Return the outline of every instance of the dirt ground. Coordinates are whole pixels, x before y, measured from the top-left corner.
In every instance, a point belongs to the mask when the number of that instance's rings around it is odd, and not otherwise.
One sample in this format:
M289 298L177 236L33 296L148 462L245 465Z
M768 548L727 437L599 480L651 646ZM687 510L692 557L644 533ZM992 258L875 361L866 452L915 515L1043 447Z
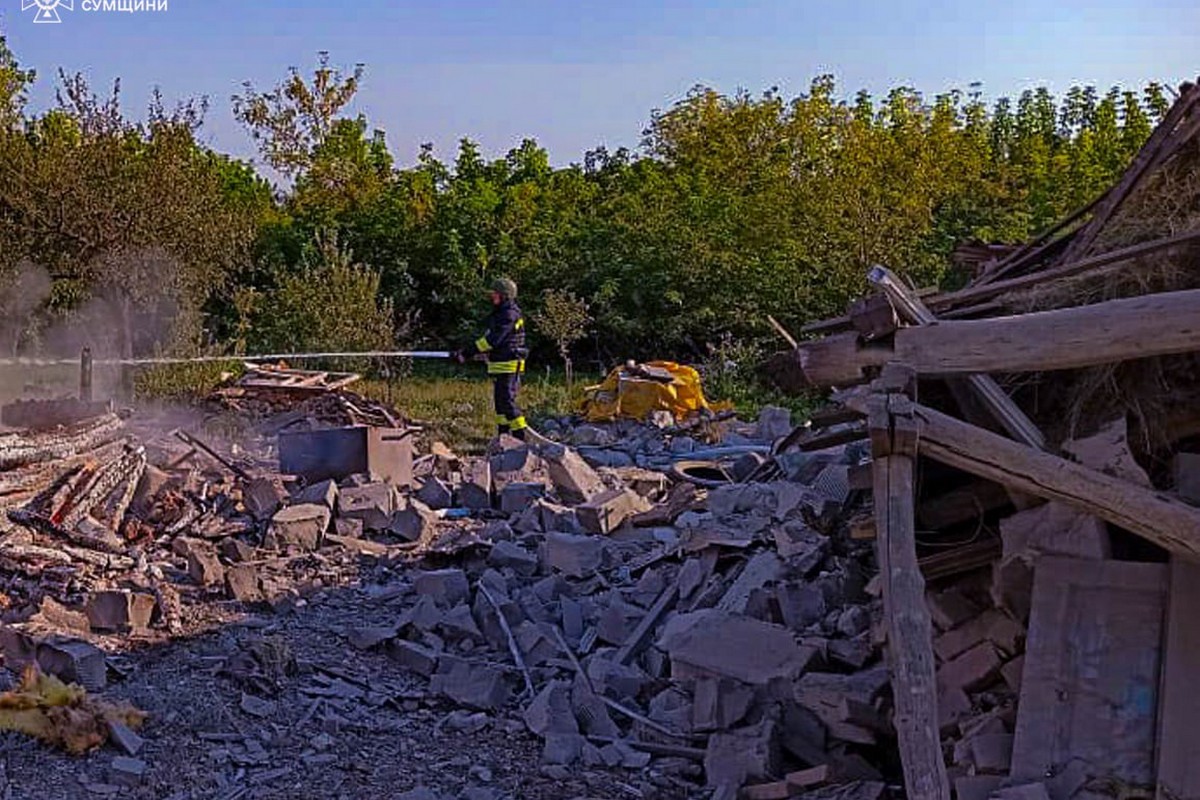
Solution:
M541 742L525 730L518 704L498 714L471 713L427 694L427 681L406 671L384 654L355 648L345 637L352 628L393 623L401 611L404 571L375 566L358 586L322 590L289 610L245 614L231 606L199 606L209 618L188 620L191 637L133 649L110 658L110 684L104 695L128 700L151 715L142 732L146 744L138 756L147 766L140 782L127 780L112 767L120 754L111 744L85 757L68 757L16 733L0 734L5 800L53 800L112 796L140 800L242 800L342 798L394 798L421 786L437 793L430 796L470 800L600 798L685 798L701 794L687 791L679 777L662 775L654 763L643 772L540 767Z

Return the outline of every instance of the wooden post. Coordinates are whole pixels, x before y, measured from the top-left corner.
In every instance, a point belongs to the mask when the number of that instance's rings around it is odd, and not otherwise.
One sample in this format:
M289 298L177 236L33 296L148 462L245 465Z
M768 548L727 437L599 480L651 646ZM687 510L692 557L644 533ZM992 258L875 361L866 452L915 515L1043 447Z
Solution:
M891 672L895 707L894 717L908 798L912 800L949 800L951 794L941 747L938 718L936 677L932 640L932 625L924 595L925 584L917 562L915 537L914 478L917 440L912 397L880 391L870 397L868 415L874 457L873 472L877 554L882 579L883 599L888 638L887 655ZM915 373L910 384L915 386Z
M79 398L82 403L91 403L93 399L93 358L90 348L84 347L81 353L80 370L80 383Z

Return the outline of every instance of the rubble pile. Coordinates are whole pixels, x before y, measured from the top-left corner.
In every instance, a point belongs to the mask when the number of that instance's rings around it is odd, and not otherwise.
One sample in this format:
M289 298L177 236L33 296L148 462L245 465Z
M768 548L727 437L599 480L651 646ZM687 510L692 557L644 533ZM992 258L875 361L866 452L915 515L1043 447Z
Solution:
M851 440L870 445L870 464L851 469L849 485L871 491L870 503L849 526L851 536L875 542L896 741L909 798L1072 800L1133 796L1188 797L1200 794L1192 764L1200 754L1190 680L1199 665L1194 607L1200 538L1200 493L1196 315L1200 312L1200 86L1188 83L1121 181L1096 202L1022 247L988 248L971 283L956 292L918 293L882 266L867 275L878 292L852 304L845 317L814 324L804 332L820 335L777 357L775 374L791 389L832 388L832 407L782 442L802 450ZM777 782L746 796L787 797Z

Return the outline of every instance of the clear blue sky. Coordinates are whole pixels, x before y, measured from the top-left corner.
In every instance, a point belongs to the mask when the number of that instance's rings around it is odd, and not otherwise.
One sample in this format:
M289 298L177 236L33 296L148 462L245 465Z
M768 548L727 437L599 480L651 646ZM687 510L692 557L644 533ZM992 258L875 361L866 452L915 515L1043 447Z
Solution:
M1200 2L1196 0L820 0L658 0L511 0L505 3L476 0L173 0L163 13L117 13L59 9L62 25L36 25L19 0L0 0L0 28L21 61L41 73L34 106L44 107L52 101L56 68L86 72L98 86L122 77L126 106L140 110L157 84L169 100L202 94L213 100L204 135L213 146L248 157L252 145L231 117L228 99L247 78L262 88L276 82L290 65L310 69L318 50L329 50L336 64L366 63L366 82L353 108L385 131L400 163L411 163L421 142L432 141L443 156L452 155L458 137L471 136L490 154L501 154L524 137L534 137L548 149L555 164L577 161L588 147L636 145L652 109L668 106L698 82L726 91L780 86L789 96L804 90L814 75L831 71L848 95L862 87L877 94L901 83L930 95L979 80L989 98L1043 84L1058 92L1073 83L1141 85L1152 79L1173 85L1200 74Z

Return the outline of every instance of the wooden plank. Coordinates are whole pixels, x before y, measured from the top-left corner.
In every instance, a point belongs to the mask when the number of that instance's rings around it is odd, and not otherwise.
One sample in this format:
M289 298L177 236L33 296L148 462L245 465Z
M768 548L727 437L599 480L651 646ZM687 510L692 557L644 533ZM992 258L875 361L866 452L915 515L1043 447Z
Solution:
M1063 502L1139 535L1174 553L1200 556L1200 509L1182 502L1168 493L1142 487L1021 444L918 404L913 413L921 423L920 451L922 455L1025 493Z
M1200 230L1192 230L1168 238L1142 243L1072 262L1065 262L1059 266L1026 275L979 286L974 286L930 298L927 304L930 309L936 312L946 308L989 300L1000 295L1018 291L1055 280L1075 276L1094 269L1122 264L1145 256L1191 244L1200 240Z
M896 330L891 345L861 346L852 334L841 335L801 346L798 356L808 378L822 382L816 385L847 385L863 380L863 371L898 360L910 365L923 375L1037 372L1079 368L1136 359L1200 351L1200 290L1185 290L1117 299L1085 306L977 320L941 321L936 324Z
M913 481L914 459L906 455L892 455L876 460L873 465L878 557L881 569L885 615L888 627L888 654L895 704L894 724L896 728L908 797L914 800L950 800L950 791L941 747L938 722L936 678L932 642L932 625L924 598L924 581L916 560L913 501L914 491Z
M1062 772L1073 760L1088 774L1134 786L1150 785L1154 780L1155 713L1160 671L1160 647L1166 599L1167 566L1160 564L1044 558L1036 566L1032 611L1025 658L1011 772L1015 781L1039 781Z
M1153 167L1161 163L1160 156L1165 146L1177 146L1181 143L1171 141L1171 135L1176 127L1200 100L1200 86L1192 86L1179 97L1139 151L1119 182L1106 194L1089 221L1074 238L1063 257L1065 261L1084 255L1092 245L1099 233L1127 198Z
M1171 559L1161 691L1159 702L1159 726L1157 740L1157 800L1194 800L1200 797L1200 692L1196 692L1195 681L1200 672L1200 620L1195 616L1200 604L1200 563L1180 557Z

